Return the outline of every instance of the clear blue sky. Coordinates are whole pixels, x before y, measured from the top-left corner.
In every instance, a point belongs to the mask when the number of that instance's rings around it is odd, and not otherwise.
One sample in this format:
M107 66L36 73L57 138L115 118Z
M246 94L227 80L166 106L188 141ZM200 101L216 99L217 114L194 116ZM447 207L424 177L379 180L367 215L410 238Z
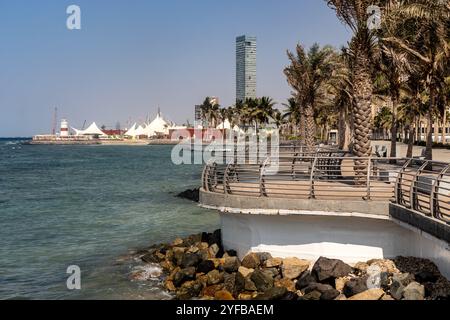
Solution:
M166 117L181 124L189 118L192 122L194 105L200 103L207 96L219 96L223 106L231 105L235 98L235 37L243 34L254 35L258 37L258 96L268 95L281 104L289 97L290 91L282 71L287 64L286 49L294 49L298 42L308 46L316 42L340 47L348 41L349 33L322 0L111 0L0 0L0 136L26 136L51 132L53 107L59 107L59 117L67 117L71 126L80 127L85 120L114 127L118 120L125 128L127 121L143 121L149 113L153 118L159 106ZM80 5L82 12L82 30L69 31L66 27L66 7L71 4Z

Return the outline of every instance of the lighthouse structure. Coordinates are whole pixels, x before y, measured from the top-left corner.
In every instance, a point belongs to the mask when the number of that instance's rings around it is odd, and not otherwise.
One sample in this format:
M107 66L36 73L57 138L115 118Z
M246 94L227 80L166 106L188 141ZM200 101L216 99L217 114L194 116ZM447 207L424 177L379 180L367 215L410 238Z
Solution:
M62 119L61 122L60 133L60 137L68 137L69 135L69 130L68 121L66 119Z

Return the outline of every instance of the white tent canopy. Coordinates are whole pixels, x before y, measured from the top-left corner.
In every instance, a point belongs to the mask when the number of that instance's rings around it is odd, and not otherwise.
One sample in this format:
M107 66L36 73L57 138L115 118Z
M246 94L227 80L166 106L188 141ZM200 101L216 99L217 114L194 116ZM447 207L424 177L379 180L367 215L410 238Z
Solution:
M99 129L95 122L93 122L88 128L84 130L80 130L73 128L73 129L76 133L77 136L86 135L96 135L105 136L105 133Z
M163 134L167 135L169 133L169 129L172 125L169 123L161 117L160 113L158 113L156 118L145 128L145 134L149 137L155 136L155 135L159 134Z
M145 128L141 125L135 130L134 136L145 136L147 135L146 132Z
M128 136L134 137L136 136L135 132L136 134L136 128L137 124L135 122L129 130L128 128L128 131L123 135Z

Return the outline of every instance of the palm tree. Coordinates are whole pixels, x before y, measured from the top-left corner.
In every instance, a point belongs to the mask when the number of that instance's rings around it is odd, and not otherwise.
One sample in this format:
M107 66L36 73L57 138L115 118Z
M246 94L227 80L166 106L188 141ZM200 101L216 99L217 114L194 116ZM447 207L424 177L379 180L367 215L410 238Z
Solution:
M320 99L321 91L325 83L332 74L334 52L332 48L328 46L321 48L318 44L314 44L307 53L301 44L297 46L295 55L288 50L288 56L291 63L284 71L289 84L294 90L303 107L302 108L305 121L305 143L308 148L313 149L315 142L316 126L314 116L314 110Z
M283 119L284 120L288 122L290 131L290 135L294 135L294 130L296 135L298 135L298 129L301 122L301 112L302 112L296 98L292 97L288 99L288 103L284 103L283 105L286 109L282 117ZM301 136L301 139L303 139L303 136Z
M339 114L338 125L338 130L339 138L338 136L339 148L340 150L349 151L351 142L352 131L351 120L351 115L354 104L353 85L351 71L351 65L352 61L347 49L342 47L341 54L337 56L335 62L335 67L333 75L327 83L328 91L332 96L335 112Z
M433 133L433 116L437 107L439 88L443 82L443 71L449 55L449 49L450 5L448 1L425 0L405 0L402 5L398 7L393 16L398 19L399 18L410 28L411 32L407 38L393 37L388 37L383 40L391 43L398 51L407 53L421 68L425 86L429 95L429 106L427 114L427 140L425 156L427 160L432 160Z
M385 1L377 0L326 0L328 5L336 12L338 18L352 30L353 36L349 44L349 52L352 56L352 71L354 98L355 102L353 108L354 141L353 152L359 157L367 157L371 155L371 105L373 90L372 74L373 74L373 62L377 52L377 43L374 31L369 30L367 21L368 21L367 9L372 5L380 5ZM364 171L367 167L367 161L356 161L355 169L358 176L362 179L366 179Z

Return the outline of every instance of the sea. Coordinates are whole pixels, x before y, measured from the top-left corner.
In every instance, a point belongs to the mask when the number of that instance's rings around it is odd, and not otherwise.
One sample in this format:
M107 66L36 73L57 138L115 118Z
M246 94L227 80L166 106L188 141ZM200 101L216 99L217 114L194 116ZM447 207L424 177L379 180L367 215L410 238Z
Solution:
M196 203L176 197L178 193L200 185L202 165L174 165L171 160L171 146L42 146L24 145L22 139L0 139L0 299L171 299L162 289L160 280L139 281L131 280L130 275L138 268L142 267L137 259L132 259L134 251L159 243L171 241L178 237L218 229L219 217L216 212L199 207ZM81 273L80 280L81 290L66 285L71 274L67 269L72 266L78 267Z

